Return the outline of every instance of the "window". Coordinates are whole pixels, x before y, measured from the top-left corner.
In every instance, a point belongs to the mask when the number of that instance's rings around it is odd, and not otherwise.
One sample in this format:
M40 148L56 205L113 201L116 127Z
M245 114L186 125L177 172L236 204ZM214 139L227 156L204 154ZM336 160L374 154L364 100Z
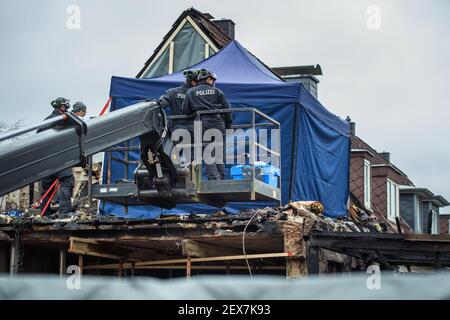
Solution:
M387 216L391 221L395 221L395 218L399 216L399 189L397 184L392 181L388 179L387 182Z
M368 209L372 208L371 207L371 166L370 161L369 161L365 159L364 162L364 206Z
M440 232L439 228L440 220L439 212L432 210L432 225L431 234L438 235Z
M216 50L211 43L199 30L198 27L190 23L189 20L184 20L162 48L162 52L156 56L142 76L142 78L147 78L158 77L185 69L215 54Z
M423 216L422 203L421 198L417 195L415 195L415 209L414 214L415 212L414 229L415 233L422 233L423 231Z

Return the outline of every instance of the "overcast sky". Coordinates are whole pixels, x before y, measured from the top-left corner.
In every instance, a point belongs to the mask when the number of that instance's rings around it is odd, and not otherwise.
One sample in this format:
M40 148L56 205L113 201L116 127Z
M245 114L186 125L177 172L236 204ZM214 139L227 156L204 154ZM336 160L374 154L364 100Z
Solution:
M436 194L442 194L450 201L450 41L450 0L428 1L367 1L363 0L331 1L260 1L183 1L39 0L2 0L0 6L0 99L1 121L11 123L24 118L30 123L40 120L51 111L50 101L58 96L69 97L72 102L82 100L88 104L89 115L96 115L107 100L111 75L135 76L181 12L192 6L203 12L209 12L216 18L231 18L236 24L236 39L269 66L320 64L325 75L320 76L319 99L331 111L345 119L348 114L357 124L357 134L379 151L391 151L391 161L407 174L417 186L427 187ZM78 5L81 10L81 30L69 30L66 26L68 15L66 11L70 5ZM371 29L366 25L370 15L366 11L371 4L380 9L380 29Z

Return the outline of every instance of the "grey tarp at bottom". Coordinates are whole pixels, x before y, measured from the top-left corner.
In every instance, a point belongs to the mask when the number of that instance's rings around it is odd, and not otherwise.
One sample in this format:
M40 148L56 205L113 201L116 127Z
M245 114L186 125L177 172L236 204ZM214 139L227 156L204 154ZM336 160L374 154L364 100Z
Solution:
M190 300L202 299L206 300L215 299L231 300L248 299L254 300L321 299L450 299L450 273L441 272L429 274L381 274L380 282L381 288L369 290L366 285L369 274L361 273L357 274L313 277L306 278L299 280L287 280L282 277L256 276L252 279L247 276L198 276L187 280L183 278L165 280L143 277L139 277L129 280L107 277L95 277L83 276L81 280L81 289L67 290L66 280L55 276L42 275L38 276L30 276L20 275L13 278L6 276L0 278L0 300L9 299L49 299L53 300L70 299L153 299Z

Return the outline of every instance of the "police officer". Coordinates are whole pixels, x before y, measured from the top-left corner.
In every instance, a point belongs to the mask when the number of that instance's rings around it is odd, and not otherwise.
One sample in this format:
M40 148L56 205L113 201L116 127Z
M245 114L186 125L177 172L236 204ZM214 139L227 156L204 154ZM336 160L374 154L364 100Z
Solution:
M185 97L187 90L197 85L198 79L198 74L197 70L185 70L183 74L185 78L185 82L181 86L169 89L165 93L158 101L159 105L163 108L170 107L170 111L171 115L182 115L186 116L182 108ZM188 131L189 136L190 140L187 141L183 140L183 143L187 143L191 144L193 135L193 119L172 119L171 125L171 129L172 133L178 129L184 129ZM191 159L186 159L189 164Z
M196 87L192 88L187 91L183 106L184 113L191 114L201 110L217 110L230 109L230 106L223 92L214 86L217 79L216 73L203 69L198 71L198 84ZM231 127L232 119L231 113L226 113L206 114L201 116L202 126L202 134L209 129L219 129L223 136L223 141L225 141L225 129ZM224 179L224 163L223 159L217 159L211 164L206 164L206 173L209 180L220 180Z
M53 108L54 108L52 113L43 120L46 120L59 116L63 114L70 109L70 101L67 99L63 97L58 97L58 98L52 101L51 104ZM37 133L44 131L52 127L50 126L46 127L43 127L37 130Z
M87 111L87 107L86 106L83 102L79 101L77 102L75 102L72 108L72 112L80 118L83 119L85 116Z
M60 184L58 195L59 203L59 218L67 217L72 215L72 204L71 199L74 182L71 168L69 168L61 171L45 178L41 182L41 196L43 196L57 178ZM64 114L70 107L70 103L68 99L60 97L51 102L54 109L53 111L45 120ZM42 201L40 205L41 211L44 208L52 192L49 193ZM38 130L40 132L48 129L51 127L45 127Z
M186 92L191 88L196 86L198 81L198 75L197 70L185 70L183 74L186 80L181 86L173 88L167 90L163 96L161 96L158 102L162 108L170 107L171 115L186 115L183 111L182 107L185 97ZM193 128L193 120L189 119L174 119L172 122L172 130L179 128L183 128L189 130L192 134Z

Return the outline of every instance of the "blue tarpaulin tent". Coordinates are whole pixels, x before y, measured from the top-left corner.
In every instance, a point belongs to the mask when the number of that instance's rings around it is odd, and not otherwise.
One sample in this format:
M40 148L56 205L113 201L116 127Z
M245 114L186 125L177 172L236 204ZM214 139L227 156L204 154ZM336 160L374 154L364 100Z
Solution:
M319 200L324 204L326 216L334 217L346 215L346 205L348 197L350 144L348 123L331 113L304 88L302 84L284 82L236 41L232 41L228 46L209 58L192 67L197 69L204 68L214 71L218 76L217 86L223 91L233 108L244 107L254 107L281 123L281 143L282 157L281 162L282 202L286 203L290 200ZM150 79L142 79L113 77L109 94L112 98L111 111L116 110L145 99L157 99L169 88L177 86L184 80L182 73L178 72L169 75ZM166 210L150 206L129 207L126 215L122 206L104 202L100 212L133 217L141 217L150 218L165 213L193 212L197 213L216 212L210 207L202 204L180 205L176 209ZM124 169L122 165L113 161L111 172L112 182L124 177ZM130 154L130 160L139 160L139 152ZM124 157L119 152L114 157ZM130 176L135 168L130 168Z

